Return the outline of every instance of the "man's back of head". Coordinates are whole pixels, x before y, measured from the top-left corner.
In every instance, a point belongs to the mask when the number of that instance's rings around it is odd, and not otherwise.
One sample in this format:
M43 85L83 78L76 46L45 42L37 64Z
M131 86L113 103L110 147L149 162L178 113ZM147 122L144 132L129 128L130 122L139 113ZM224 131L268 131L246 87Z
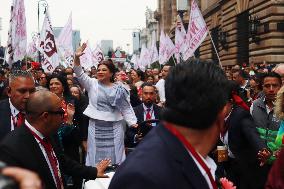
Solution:
M49 136L53 133L56 132L62 122L64 113L64 111L61 106L61 101L59 97L55 94L49 91L40 90L32 94L28 100L26 104L26 115L27 121L45 136Z
M194 61L192 62L187 62L179 64L172 68L166 80L165 86L166 104L165 110L163 112L163 119L169 122L196 130L201 130L209 128L215 120L218 114L223 108L228 100L228 81L225 74L221 68L210 62L199 61L199 62Z

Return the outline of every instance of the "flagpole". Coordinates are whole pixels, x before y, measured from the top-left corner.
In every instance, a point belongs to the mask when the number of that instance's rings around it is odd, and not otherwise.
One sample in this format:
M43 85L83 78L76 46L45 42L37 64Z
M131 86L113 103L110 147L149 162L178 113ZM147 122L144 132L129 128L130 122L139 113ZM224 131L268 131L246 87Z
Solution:
M9 63L6 61L7 51L8 51L7 46L5 50L4 57L3 65L4 67L5 63Z
M222 65L221 61L219 56L215 45L209 30L207 30L209 34L212 44L216 53L217 57L218 58L220 67L223 68Z
M175 66L176 64L176 62L174 56L172 54L172 59L173 59Z

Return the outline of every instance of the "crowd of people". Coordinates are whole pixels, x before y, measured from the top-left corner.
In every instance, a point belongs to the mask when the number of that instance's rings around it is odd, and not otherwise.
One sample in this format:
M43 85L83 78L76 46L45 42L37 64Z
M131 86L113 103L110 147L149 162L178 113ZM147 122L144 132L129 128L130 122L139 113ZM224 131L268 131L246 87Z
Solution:
M106 177L105 170L112 164L118 167L110 185L110 189L123 188L214 188L218 187L215 181L225 176L239 189L284 188L282 169L284 156L281 148L284 142L284 104L283 97L284 65L246 64L222 68L212 62L191 60L175 65L164 65L160 68L148 68L144 71L119 68L108 58L89 70L85 70L79 63L86 47L85 43L74 53L74 68L58 66L52 74L45 73L39 64L32 64L25 60L17 63L11 68L1 62L0 74L0 160L11 166L27 169L37 174L33 177L37 187L41 181L43 187L50 189L81 188L83 179L95 179L99 177Z

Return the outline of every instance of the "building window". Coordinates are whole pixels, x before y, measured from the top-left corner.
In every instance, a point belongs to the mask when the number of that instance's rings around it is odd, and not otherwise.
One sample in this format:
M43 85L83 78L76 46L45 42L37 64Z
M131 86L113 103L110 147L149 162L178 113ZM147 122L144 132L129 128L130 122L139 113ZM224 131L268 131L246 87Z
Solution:
M237 16L237 56L237 63L240 64L246 63L247 65L249 62L249 12L247 11L245 11L238 15Z
M219 27L216 27L212 29L211 32L212 39L215 45L217 51L219 54L219 36L218 38L219 31ZM213 60L215 64L219 64L219 62L216 52L212 43L211 44L212 60Z

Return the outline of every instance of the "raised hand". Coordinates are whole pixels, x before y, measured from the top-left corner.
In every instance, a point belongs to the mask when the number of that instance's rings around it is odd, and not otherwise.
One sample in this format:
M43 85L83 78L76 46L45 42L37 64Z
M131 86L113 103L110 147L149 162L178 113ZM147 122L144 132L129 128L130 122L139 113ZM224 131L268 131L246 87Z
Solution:
M111 160L109 159L105 159L101 161L96 165L97 171L97 177L100 178L108 178L108 176L104 174L105 170L111 162Z
M67 105L67 123L72 123L74 114L75 112L75 108L73 104L69 103Z
M80 61L79 57L83 55L84 53L84 51L87 46L87 45L88 44L84 43L79 47L78 48L75 53L74 59L74 63L77 67L78 66L80 65Z
M79 57L83 55L84 53L84 51L87 46L87 45L88 44L84 43L80 46L79 46L75 53L75 57Z

